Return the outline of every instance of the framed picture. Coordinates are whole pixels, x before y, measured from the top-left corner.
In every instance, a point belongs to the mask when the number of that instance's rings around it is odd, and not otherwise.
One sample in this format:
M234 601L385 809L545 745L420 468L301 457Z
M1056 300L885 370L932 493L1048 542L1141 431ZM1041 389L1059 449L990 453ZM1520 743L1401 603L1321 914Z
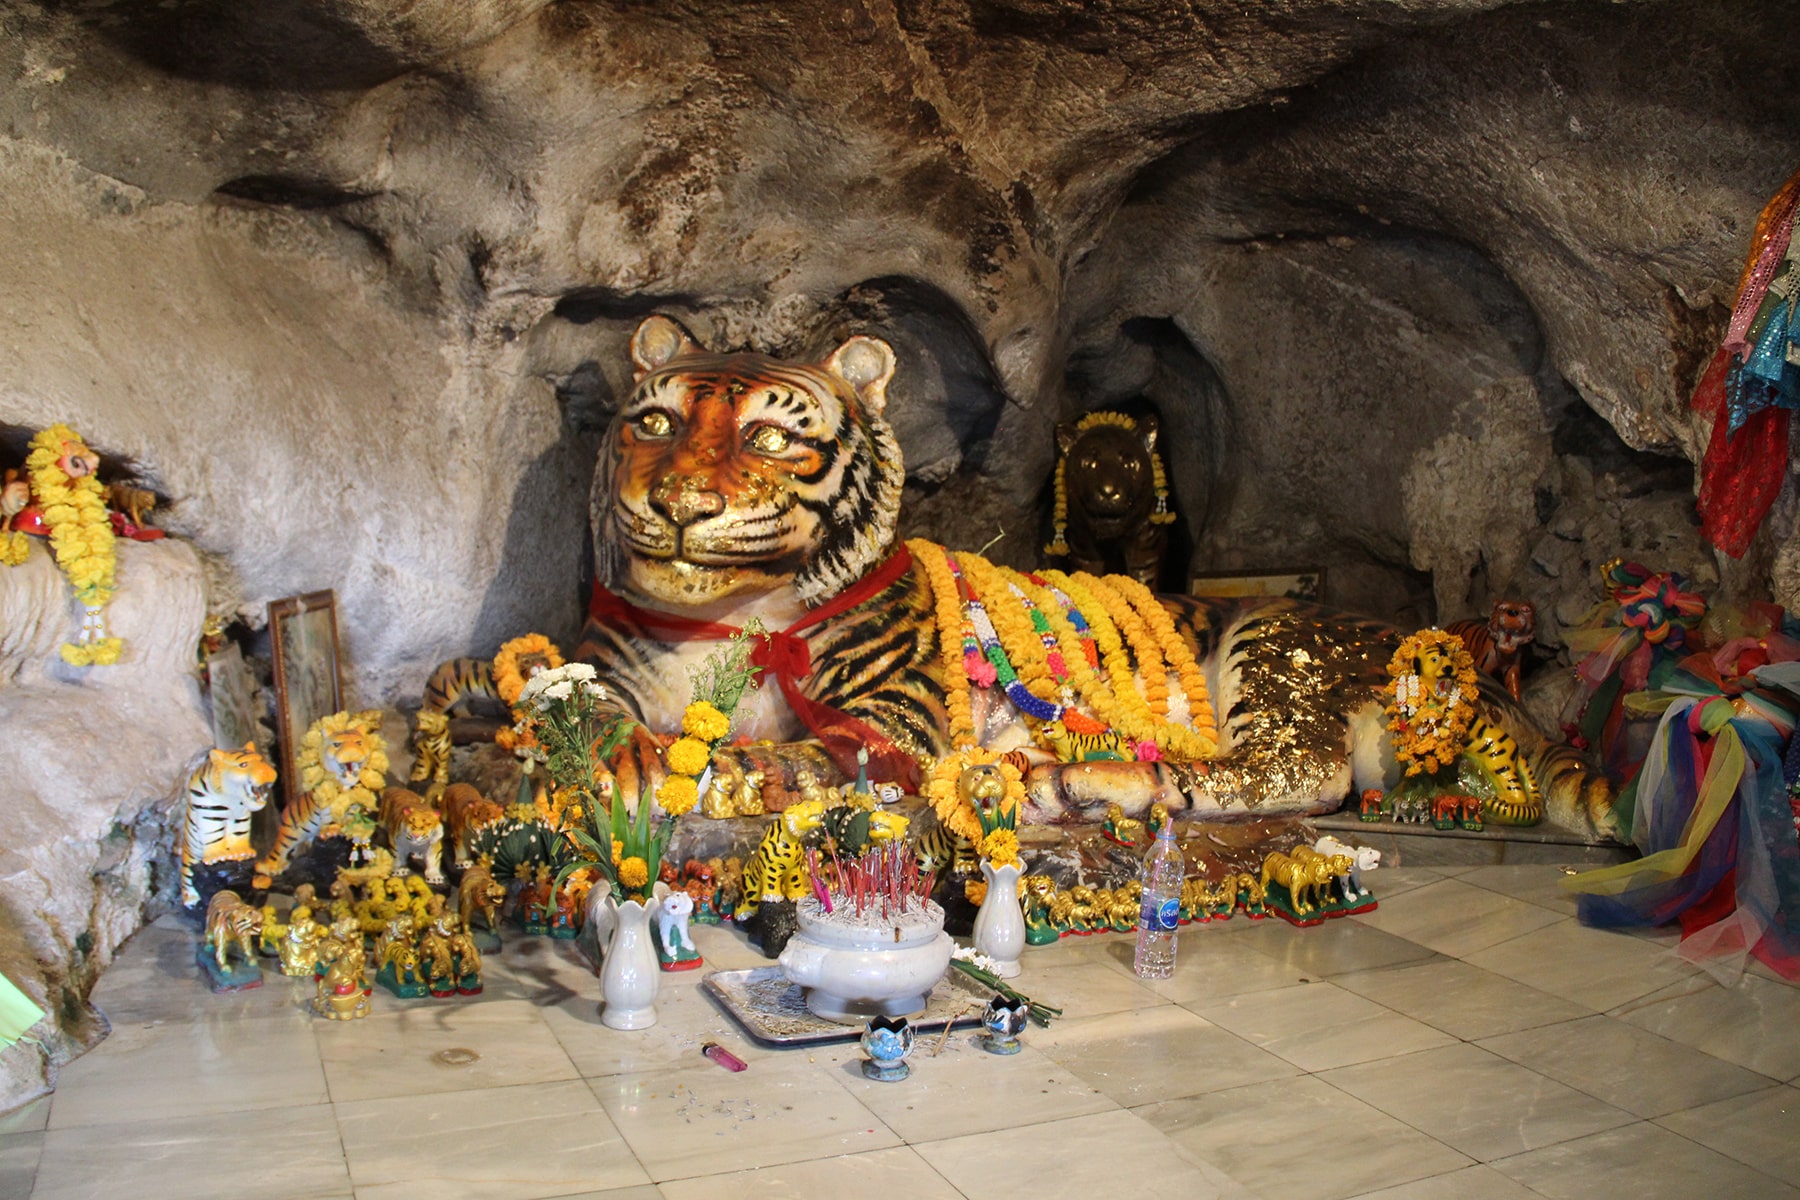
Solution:
M1190 579L1190 595L1220 598L1245 597L1284 597L1313 602L1321 601L1324 595L1325 573L1324 568L1291 568L1262 572L1195 573Z
M300 792L295 762L305 733L314 721L342 710L334 592L326 590L270 602L268 608L271 636L282 793L286 803L292 804Z

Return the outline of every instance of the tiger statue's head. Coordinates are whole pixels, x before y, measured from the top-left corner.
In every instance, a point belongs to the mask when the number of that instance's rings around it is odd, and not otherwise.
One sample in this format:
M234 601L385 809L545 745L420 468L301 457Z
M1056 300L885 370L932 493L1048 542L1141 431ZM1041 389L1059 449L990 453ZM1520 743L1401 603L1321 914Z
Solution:
M640 324L630 343L637 385L615 419L598 459L591 499L598 577L663 605L689 607L791 587L804 603L817 604L857 580L882 558L894 538L904 474L898 443L882 415L896 360L891 347L875 337L852 336L818 364L793 363L754 353L711 354L672 319L654 315Z
M1494 603L1487 628L1495 646L1502 653L1513 654L1534 640L1536 627L1536 608L1530 601L1499 600Z
M190 790L201 792L229 802L234 810L247 813L259 810L266 804L271 787L277 777L275 769L260 755L252 741L239 750L212 749L190 779Z

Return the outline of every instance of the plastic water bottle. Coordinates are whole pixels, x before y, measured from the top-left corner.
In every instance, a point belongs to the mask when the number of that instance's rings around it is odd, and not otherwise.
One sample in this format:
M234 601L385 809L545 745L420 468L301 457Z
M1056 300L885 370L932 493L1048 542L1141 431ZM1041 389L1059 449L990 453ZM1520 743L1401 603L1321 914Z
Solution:
M1134 966L1135 975L1147 979L1167 979L1174 973L1176 941L1182 885L1185 874L1185 860L1174 838L1173 819L1164 821L1152 848L1145 858L1141 879L1142 894Z

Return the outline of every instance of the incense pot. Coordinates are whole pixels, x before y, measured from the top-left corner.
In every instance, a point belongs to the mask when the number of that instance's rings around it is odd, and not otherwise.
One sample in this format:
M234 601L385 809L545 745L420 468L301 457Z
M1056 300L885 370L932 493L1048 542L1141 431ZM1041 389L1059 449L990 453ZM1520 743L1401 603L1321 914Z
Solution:
M840 901L830 911L817 896L802 897L797 906L799 928L778 959L785 977L805 988L807 1008L822 1019L856 1025L872 1017L902 1018L924 1012L930 991L947 969L954 944L943 931L944 912L936 902L914 900L896 912L871 904L860 909Z

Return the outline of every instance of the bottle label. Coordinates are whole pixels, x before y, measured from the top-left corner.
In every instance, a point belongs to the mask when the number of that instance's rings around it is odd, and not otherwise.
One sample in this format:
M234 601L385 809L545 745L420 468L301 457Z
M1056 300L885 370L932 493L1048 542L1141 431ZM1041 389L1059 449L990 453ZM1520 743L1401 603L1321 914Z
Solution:
M1157 932L1172 932L1178 929L1180 903L1178 898L1166 899L1159 904L1150 896L1145 896L1141 904L1139 928Z

